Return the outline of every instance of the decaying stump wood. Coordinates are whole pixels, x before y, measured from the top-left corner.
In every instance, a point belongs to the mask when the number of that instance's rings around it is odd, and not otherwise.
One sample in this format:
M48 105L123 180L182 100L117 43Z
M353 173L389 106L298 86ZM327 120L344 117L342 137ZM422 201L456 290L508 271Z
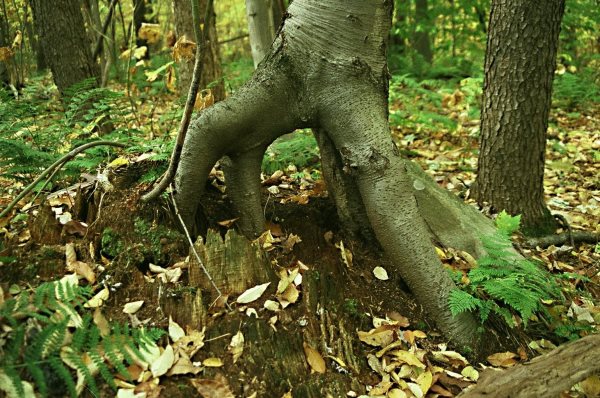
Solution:
M477 385L458 396L462 398L525 398L558 397L560 393L571 388L575 384L600 370L600 335L591 335L559 347L546 354L540 356L525 364L519 365L503 371L489 370L483 373Z

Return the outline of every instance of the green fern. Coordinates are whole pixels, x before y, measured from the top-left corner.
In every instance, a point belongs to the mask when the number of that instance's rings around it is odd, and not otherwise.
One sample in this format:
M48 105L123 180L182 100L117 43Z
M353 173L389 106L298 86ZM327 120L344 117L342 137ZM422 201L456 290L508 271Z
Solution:
M486 322L491 312L501 316L511 326L515 325L513 314L519 315L525 326L534 314L545 313L542 300L561 299L562 295L559 283L553 276L533 262L516 257L511 251L512 245L510 235L519 229L520 217L511 217L503 211L496 219L497 232L493 235L482 238L482 242L486 251L487 255L479 259L476 267L468 272L470 284L461 286L462 290L455 290L451 292L449 303L451 312L455 316L463 312L478 312L481 323Z
M77 396L82 384L75 381L72 369L76 370L77 376L95 396L99 396L99 391L92 368L96 368L104 381L113 388L117 388L112 377L116 370L125 377L129 376L124 363L131 364L134 360L131 353L143 359L142 351L153 344L164 332L159 330L132 329L127 325L112 324L110 333L103 335L98 327L94 324L90 315L80 316L84 303L91 295L91 289L62 281L42 284L32 292L23 291L17 297L6 300L0 307L0 330L9 330L2 336L5 342L0 348L0 391L4 391L10 397L26 396L26 383L32 382L39 396L47 396L50 391L54 392L58 389L71 396Z

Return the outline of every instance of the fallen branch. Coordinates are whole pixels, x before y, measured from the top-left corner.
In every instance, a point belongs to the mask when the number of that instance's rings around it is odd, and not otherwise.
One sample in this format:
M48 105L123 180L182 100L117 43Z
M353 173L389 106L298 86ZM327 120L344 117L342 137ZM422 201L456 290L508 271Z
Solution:
M600 233L596 233L584 231L572 231L572 233L566 232L554 235L550 235L526 240L525 244L530 247L538 247L545 248L554 245L558 246L563 245L566 243L590 243L592 244L600 242Z
M213 12L213 0L209 0L206 9L206 13L204 21L204 28L200 28L199 6L197 1L191 1L192 5L192 17L194 24L194 29L195 39L197 44L192 79L185 105L184 112L180 124L174 148L171 157L168 169L151 191L141 197L142 202L148 202L157 198L172 182L178 167L184 142L190 122L201 78L203 67L202 58L206 40L205 30L209 29Z
M0 213L0 219L6 215L15 207L17 203L31 192L39 182L43 180L48 174L53 173L57 169L61 167L80 153L90 148L101 145L122 147L126 147L127 144L109 141L94 141L75 148L63 156L46 169L30 184Z
M596 334L562 345L548 353L540 356L525 364L515 366L503 371L489 369L483 373L477 384L472 388L458 395L459 398L524 398L557 397L564 391L568 390L575 384L600 371L600 335Z

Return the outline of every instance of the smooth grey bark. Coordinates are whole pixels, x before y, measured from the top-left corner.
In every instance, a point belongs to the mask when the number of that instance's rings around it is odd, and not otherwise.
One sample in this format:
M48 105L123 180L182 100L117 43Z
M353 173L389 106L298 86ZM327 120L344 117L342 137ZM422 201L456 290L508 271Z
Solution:
M521 214L524 232L534 235L541 235L554 232L556 224L545 204L543 185L545 159L546 137L561 20L564 12L565 0L524 1L498 0L492 2L485 65L484 96L482 110L480 152L477 176L473 191L478 202L483 205L487 203L496 211L506 210L510 214Z
M246 0L246 12L248 21L249 37L254 65L256 69L259 64L264 58L269 51L274 39L274 25L272 0Z
M176 198L181 213L189 228L195 232L199 200L209 171L220 157L227 156L225 171L228 182L228 194L236 204L240 217L241 229L247 234L260 233L264 224L258 183L260 159L265 149L275 138L299 128L310 127L324 131L333 144L343 164L343 169L355 185L364 206L362 220L367 219L377 239L394 265L392 272L398 273L408 285L418 300L447 337L460 346L478 350L480 342L475 319L469 313L453 318L448 307L448 294L455 287L434 251L427 225L419 213L412 180L391 138L387 116L387 82L386 47L391 20L392 2L385 0L356 0L341 2L334 0L295 0L288 10L287 19L270 52L248 83L231 97L202 112L190 127L184 146L176 180Z

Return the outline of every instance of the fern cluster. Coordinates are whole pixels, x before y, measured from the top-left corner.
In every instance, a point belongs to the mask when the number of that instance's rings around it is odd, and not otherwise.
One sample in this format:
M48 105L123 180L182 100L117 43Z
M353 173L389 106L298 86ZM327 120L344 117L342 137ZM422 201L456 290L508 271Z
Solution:
M316 166L319 162L319 154L317 142L310 131L300 131L291 136L283 137L275 141L267 150L263 158L262 167L263 172L270 175L278 170L283 170L290 165L294 165L299 169Z
M43 91L43 81L34 79L18 99L1 98L0 103L0 166L3 176L26 182L33 179L42 170L74 147L96 139L95 133L109 124L113 127L111 133L103 136L104 140L129 141L130 131L127 127L131 119L129 106L123 95L105 88L94 88L88 80L72 87L65 96L64 110L57 100ZM96 147L79 156L67 164L62 172L62 176L78 176L82 169L89 170L108 160L111 150L104 147Z
M500 315L510 327L515 325L513 314L517 314L526 326L530 318L535 314L545 312L542 301L562 298L561 287L555 278L548 272L530 260L517 257L514 252L510 250L513 246L509 236L519 228L520 216L512 217L503 212L496 219L497 232L493 235L481 239L487 254L478 260L477 266L468 272L469 283L461 286L461 290L453 290L449 298L450 310L454 316L463 312L477 312L482 324L488 319L491 312Z
M89 287L80 287L75 280L67 277L59 281L42 284L32 292L24 291L0 305L0 389L10 397L32 396L34 390L41 395L77 396L85 386L97 397L99 393L95 378L98 372L110 387L116 388L112 373L117 372L126 378L130 378L125 364L133 364L136 358L144 358L143 352L149 349L162 334L161 330L130 329L127 325L110 324L110 331L102 331L92 320L91 314L80 316L83 305L91 295Z

